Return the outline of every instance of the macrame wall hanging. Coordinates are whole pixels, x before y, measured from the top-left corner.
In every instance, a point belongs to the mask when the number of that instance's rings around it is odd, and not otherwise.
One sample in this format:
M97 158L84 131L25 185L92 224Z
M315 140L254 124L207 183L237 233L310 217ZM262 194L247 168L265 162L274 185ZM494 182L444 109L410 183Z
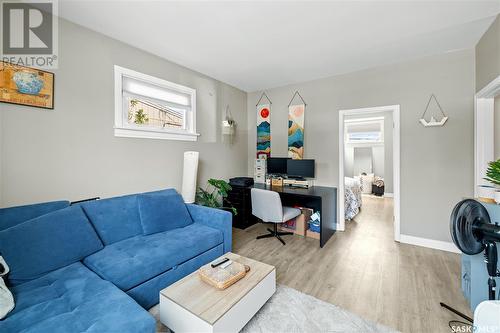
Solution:
M263 92L256 105L257 113L257 149L256 158L261 158L263 154L267 158L271 156L271 107L272 103L271 101L265 92ZM267 99L267 103L261 103L263 99L263 98Z
M439 127L444 125L448 119L437 99L434 94L431 94L430 98L429 99L424 112L419 120L422 125L426 127ZM441 121L437 121L432 114L429 121L425 120L425 116L429 108L430 104L432 100L434 100L438 107L442 115Z
M225 117L223 121L222 122L222 134L225 141L231 144L233 143L233 140L236 128L236 123L231 113L229 105L227 105L225 111Z
M293 96L288 105L288 157L294 159L303 159L304 153L304 118L305 108L307 104L298 91L295 91ZM299 97L301 102L297 103L294 103L294 100L297 95Z

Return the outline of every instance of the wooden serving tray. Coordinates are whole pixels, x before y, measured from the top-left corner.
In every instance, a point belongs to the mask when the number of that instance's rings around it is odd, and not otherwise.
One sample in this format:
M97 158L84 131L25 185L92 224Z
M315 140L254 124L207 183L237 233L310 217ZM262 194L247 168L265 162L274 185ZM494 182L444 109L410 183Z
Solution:
M210 264L205 265L201 267L198 271L198 275L200 276L201 280L210 285L211 285L220 290L224 290L238 281L244 277L249 270L250 272L250 267L237 262L233 261L231 265L225 268L218 267L212 268Z

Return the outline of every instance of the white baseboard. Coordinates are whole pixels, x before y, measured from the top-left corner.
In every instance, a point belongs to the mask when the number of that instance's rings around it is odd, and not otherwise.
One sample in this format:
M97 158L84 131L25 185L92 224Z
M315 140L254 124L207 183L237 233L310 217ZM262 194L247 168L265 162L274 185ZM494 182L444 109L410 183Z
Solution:
M394 193L386 193L388 192L384 193L384 197L388 197L393 198L394 197Z
M430 248L440 250L456 253L461 253L461 251L456 247L454 243L450 242L441 241L430 239L417 237L406 235L400 234L400 242L403 243Z

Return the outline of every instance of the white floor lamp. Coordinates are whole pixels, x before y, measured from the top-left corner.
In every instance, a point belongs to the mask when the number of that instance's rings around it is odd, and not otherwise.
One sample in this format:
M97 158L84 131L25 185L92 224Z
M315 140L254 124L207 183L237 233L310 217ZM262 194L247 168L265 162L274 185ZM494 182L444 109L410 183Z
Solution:
M195 201L196 190L197 172L198 168L199 152L192 151L188 151L184 153L184 164L183 168L182 189L182 196L186 204L187 203L194 203Z

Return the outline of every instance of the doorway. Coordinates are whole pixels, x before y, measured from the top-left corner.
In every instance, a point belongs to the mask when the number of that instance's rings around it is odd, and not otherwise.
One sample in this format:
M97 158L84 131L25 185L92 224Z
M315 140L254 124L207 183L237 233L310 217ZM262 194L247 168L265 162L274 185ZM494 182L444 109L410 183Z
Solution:
M338 219L337 230L344 231L346 223L346 209L345 204L346 188L346 171L351 175L354 171L359 172L361 168L365 168L373 173L376 162L373 157L370 161L369 155L374 156L379 149L376 147L383 146L383 140L378 139L379 143L377 145L377 136L383 135L383 131L373 130L378 122L383 123L385 118L378 115L383 114L390 114L392 119L392 135L389 136L392 140L392 147L391 151L392 155L392 194L385 196L393 196L393 209L394 241L400 241L400 105L391 105L385 106L343 110L339 110L339 169L338 210L339 214ZM354 148L356 148L357 156L361 163L351 169L348 160L346 164L346 153L351 154L351 148L346 152L346 140L355 143L352 152L354 161ZM346 122L356 124L352 126L365 129L363 130L353 130L351 135L347 136L346 127ZM349 176L347 182L352 182ZM356 118L356 121L352 121L351 118ZM348 189L348 195L351 195L350 190ZM368 151L366 148L372 148ZM362 173L368 173L363 170Z
M500 76L499 76L475 94L474 124L475 128L474 133L474 155L475 153L474 162L474 197L492 197L494 190L484 178L489 162L500 158L500 147L498 143L500 136Z

